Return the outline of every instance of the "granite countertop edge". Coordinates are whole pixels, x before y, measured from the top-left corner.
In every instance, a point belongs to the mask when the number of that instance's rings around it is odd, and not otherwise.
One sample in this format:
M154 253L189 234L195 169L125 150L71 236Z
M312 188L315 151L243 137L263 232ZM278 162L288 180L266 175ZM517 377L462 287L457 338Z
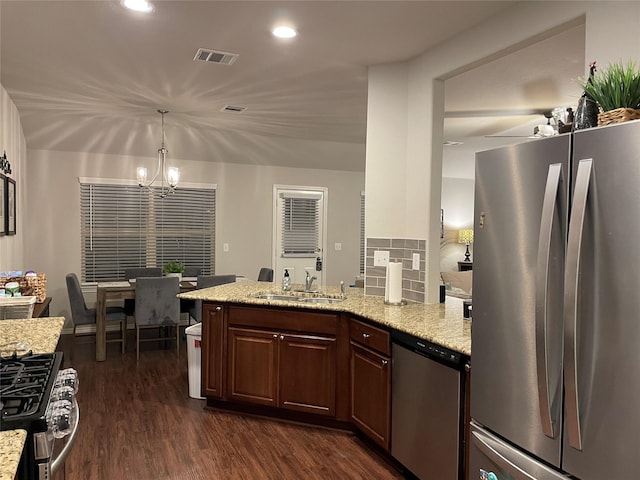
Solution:
M64 317L46 317L42 318L0 320L0 346L3 350L1 355L7 355L8 350L16 350L18 354L31 350L35 353L45 353L55 351L65 321ZM26 430L0 431L0 480L14 480L27 436Z
M260 294L292 295L293 298L301 296L321 296L340 297L339 287L324 287L316 294L309 293L283 292L279 286L269 282L243 281L178 294L178 298L214 302L256 305L349 313L396 330L411 334L468 356L471 356L471 322L463 318L463 299L448 297L444 303L433 304L411 303L401 306L385 305L383 297L365 296L361 288L348 288L345 301L329 304L301 304L297 301L274 300L254 298ZM292 290L300 289L299 286L293 285Z

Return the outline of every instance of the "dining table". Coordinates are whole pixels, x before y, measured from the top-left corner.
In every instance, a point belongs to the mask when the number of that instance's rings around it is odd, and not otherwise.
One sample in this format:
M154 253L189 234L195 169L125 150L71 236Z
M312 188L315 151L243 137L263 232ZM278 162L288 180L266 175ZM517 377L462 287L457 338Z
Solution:
M135 279L127 280L102 282L98 282L97 287L96 326L96 340L95 361L103 361L106 359L106 324L105 320L108 301L131 299L135 299ZM184 292L196 289L196 277L183 277L180 283L180 292Z

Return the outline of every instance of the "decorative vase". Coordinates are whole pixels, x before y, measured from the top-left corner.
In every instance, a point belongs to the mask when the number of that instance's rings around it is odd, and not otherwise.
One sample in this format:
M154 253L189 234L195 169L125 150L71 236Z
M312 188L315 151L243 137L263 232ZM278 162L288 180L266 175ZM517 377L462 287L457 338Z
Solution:
M177 277L180 282L182 279L182 273L167 273L166 276L169 277Z
M599 110L596 102L584 95L579 100L574 119L573 126L574 130L577 130L591 128L598 126L598 116Z

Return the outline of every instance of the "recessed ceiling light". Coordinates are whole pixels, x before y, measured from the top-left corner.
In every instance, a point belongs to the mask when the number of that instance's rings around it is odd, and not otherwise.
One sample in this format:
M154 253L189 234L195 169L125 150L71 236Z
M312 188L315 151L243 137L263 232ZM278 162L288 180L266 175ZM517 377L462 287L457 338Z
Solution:
M152 4L146 0L123 0L122 4L127 8L135 11L142 12L152 12L153 8Z
M280 38L291 38L296 37L297 33L293 28L286 26L280 26L272 30L272 34L277 37Z

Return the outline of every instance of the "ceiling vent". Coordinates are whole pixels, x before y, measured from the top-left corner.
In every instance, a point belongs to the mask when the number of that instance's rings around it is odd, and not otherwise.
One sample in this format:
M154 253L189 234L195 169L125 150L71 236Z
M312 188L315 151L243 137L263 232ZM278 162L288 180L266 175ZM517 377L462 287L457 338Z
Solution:
M248 107L229 105L225 105L221 110L221 111L226 112L240 113L244 112L247 108Z
M207 49L199 48L196 53L193 61L202 61L214 63L219 64L230 65L234 63L239 56L240 55L231 53L218 51Z

